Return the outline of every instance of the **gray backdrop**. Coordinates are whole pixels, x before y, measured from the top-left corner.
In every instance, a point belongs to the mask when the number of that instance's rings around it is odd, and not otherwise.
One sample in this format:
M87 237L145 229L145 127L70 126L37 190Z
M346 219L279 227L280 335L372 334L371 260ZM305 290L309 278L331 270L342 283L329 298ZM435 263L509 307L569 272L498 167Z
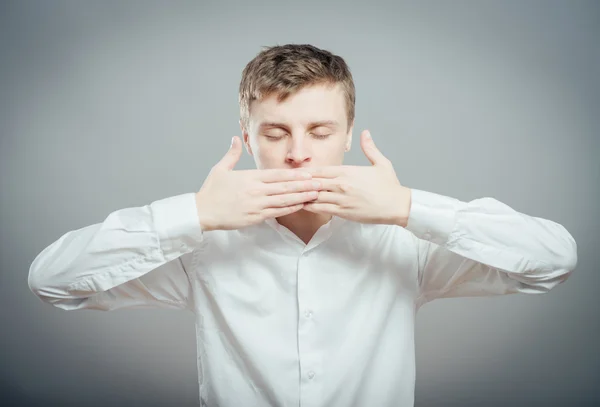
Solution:
M489 195L527 214L551 219L564 225L578 242L579 266L569 281L546 295L442 300L424 306L417 323L417 406L579 406L600 404L599 379L598 222L600 130L600 3L596 1L446 1L349 4L342 0L320 4L306 1L285 2L3 1L0 7L0 171L1 177L0 404L30 406L199 406L193 315L167 310L91 311L65 312L40 302L27 288L27 271L36 254L67 231L102 221L111 211L198 189L211 166L226 152L232 135L239 135L237 91L242 69L264 44L311 43L342 55L350 65L358 88L355 142L346 163L368 165L357 140L361 130L369 127L378 145L393 162L402 184L467 200ZM246 152L238 168L253 168L253 162Z

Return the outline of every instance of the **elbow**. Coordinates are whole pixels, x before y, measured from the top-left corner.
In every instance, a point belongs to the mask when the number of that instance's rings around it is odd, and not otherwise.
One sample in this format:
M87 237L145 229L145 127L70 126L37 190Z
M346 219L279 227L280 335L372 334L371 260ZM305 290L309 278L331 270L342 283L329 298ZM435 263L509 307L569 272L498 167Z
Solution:
M51 245L47 247L36 256L29 267L28 278L28 286L30 290L34 294L44 302L50 302L52 281L56 277L53 277L53 268L52 253L54 250L55 245Z
M576 254L563 258L563 261L557 262L552 266L548 266L541 272L536 272L528 275L521 279L521 283L524 284L522 291L542 294L550 291L570 278L577 264L577 258Z
M560 266L565 269L570 273L576 268L578 261L578 251L577 244L573 236L563 227L564 240L563 253L561 257L564 261L559 262Z
M566 256L567 260L565 264L566 268L570 273L574 271L577 265L578 261L578 253L577 246L576 242L573 237L569 235L569 243L567 253L569 254Z
M42 290L42 286L37 276L33 275L30 270L30 272L28 278L28 286L31 292L37 296L40 297L40 293Z
M27 281L30 291L43 302L50 304L61 309L61 304L71 299L71 294L68 288L63 284L59 278L60 273L56 273L51 267L41 261L41 256L38 256L33 262L30 267Z
M544 262L548 265L545 272L540 277L541 280L546 289L546 292L564 282L572 275L578 264L578 253L576 241L568 231L562 226L564 236L562 244L559 248L551 252L548 260Z
M87 307L88 298L78 298L63 294L63 290L53 286L49 280L43 277L45 273L41 270L32 268L29 273L28 280L28 284L30 291L44 303L49 304L56 308L63 310L73 310Z
M31 292L43 302L55 305L56 299L52 294L52 290L50 282L44 277L45 273L45 270L35 268L33 265L30 269L28 277L28 286Z
M518 282L517 292L529 294L543 294L547 293L568 279L572 273L572 270L564 269L553 269L543 273L539 273L524 275L518 277L512 276Z
M559 283L566 281L572 274L576 268L578 263L578 254L577 245L575 240L565 229L565 242L560 250L557 250L553 253L551 265L551 275L559 280Z
M82 273L75 271L81 268L76 261L78 256L69 256L68 247L62 243L71 235L67 233L59 240L43 249L34 259L29 268L27 283L30 291L43 302L65 310L84 308L88 306L89 298L93 293L88 290L79 290L80 284L75 285Z
M44 269L40 263L40 258L38 255L31 265L29 269L28 280L28 286L31 292L44 301L47 302L47 298L43 293L47 291L47 281L43 278L46 273Z
M517 279L520 283L519 291L524 293L541 294L547 293L568 279L573 273L577 265L578 259L576 246L574 242L571 246L560 254L554 253L552 261L547 260L538 262L537 267L529 272L523 274Z

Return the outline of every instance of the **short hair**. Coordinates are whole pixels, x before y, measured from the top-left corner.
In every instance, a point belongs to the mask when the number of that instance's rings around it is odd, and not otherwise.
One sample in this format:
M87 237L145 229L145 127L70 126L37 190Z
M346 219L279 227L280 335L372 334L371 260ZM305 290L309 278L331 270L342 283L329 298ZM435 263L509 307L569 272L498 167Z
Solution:
M309 44L288 44L265 47L249 62L243 70L239 90L240 119L244 128L248 129L251 101L260 100L273 94L277 95L278 102L282 102L290 96L305 87L318 84L333 85L340 84L345 97L347 118L347 129L351 127L355 114L355 89L353 80L349 67L342 57Z

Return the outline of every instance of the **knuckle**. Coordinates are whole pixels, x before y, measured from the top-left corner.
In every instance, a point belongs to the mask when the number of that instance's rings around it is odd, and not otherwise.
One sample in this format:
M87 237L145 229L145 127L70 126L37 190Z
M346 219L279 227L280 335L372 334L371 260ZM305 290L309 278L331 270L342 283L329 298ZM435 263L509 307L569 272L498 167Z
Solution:
M254 205L251 205L251 206L247 208L245 212L247 216L255 216L256 214L260 214L260 208Z
M296 170L291 170L291 171L289 174L290 178L296 179L297 180L301 180L305 179L303 172Z
M260 190L256 188L252 188L247 191L248 195L252 196L253 197L258 196L260 194Z

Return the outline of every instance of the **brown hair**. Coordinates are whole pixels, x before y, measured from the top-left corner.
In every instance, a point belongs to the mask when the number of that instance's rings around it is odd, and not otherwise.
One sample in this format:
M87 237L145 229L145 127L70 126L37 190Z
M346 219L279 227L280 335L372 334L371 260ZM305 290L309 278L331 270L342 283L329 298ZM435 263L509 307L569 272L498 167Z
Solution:
M347 128L349 129L354 119L355 111L355 89L353 79L348 66L342 57L335 55L330 52L308 44L289 44L267 47L263 47L262 51L246 65L243 71L239 89L240 116L243 127L247 129L250 112L250 105L253 100L260 100L275 93L279 102L283 102L289 96L307 86L319 84L326 84L333 85L340 83L345 96L347 116Z

